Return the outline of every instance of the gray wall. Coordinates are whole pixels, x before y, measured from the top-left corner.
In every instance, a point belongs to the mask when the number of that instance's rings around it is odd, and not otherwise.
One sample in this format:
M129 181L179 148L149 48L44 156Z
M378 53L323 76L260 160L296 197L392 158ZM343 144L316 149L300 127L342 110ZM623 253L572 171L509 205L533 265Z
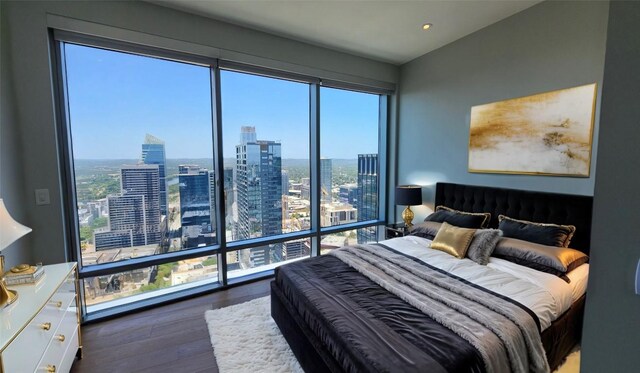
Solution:
M24 208L26 201L26 196L24 192L24 183L22 157L18 156L20 139L16 124L18 120L15 112L14 85L9 64L9 35L6 16L5 12L0 12L0 195L13 218L19 222L26 224L26 212ZM30 253L29 248L30 234L17 241L1 253L5 256L7 268L25 262L30 262Z
M65 243L58 157L56 138L49 49L47 27L51 25L52 16L61 16L73 22L90 21L93 30L109 27L124 35L135 31L143 38L163 37L168 43L187 42L197 48L218 48L217 56L242 56L266 63L271 67L286 66L303 71L317 71L326 76L341 76L354 81L371 80L396 83L399 71L396 66L318 47L221 22L142 2L101 2L97 1L69 2L21 2L1 1L0 6L5 17L2 33L6 32L9 44L2 44L2 55L8 55L9 64L2 64L2 75L13 79L13 90L6 93L7 105L16 109L6 120L3 107L2 129L17 139L13 146L3 147L1 153L4 161L22 160L21 169L11 174L11 169L3 170L3 184L11 184L7 189L23 190L26 195L24 203L16 204L16 216L24 217L23 222L34 229L30 237L31 259L48 263L65 261ZM51 206L34 206L33 191L40 188L50 188ZM25 181L18 181L22 172ZM3 81L3 97L5 92Z
M399 122L398 184L410 183L428 186L423 193L427 205L432 204L435 182L442 181L588 195L593 195L599 124L596 119L590 177L585 178L484 174L467 172L470 110L471 106L542 92L597 82L599 87L602 80L605 49L608 2L564 2L548 1L537 5L401 66ZM426 206L414 207L417 220L429 212Z
M640 148L637 143L640 138L640 106L638 102L640 95L640 41L636 30L640 22L640 2L623 2L613 1L610 8L601 115L600 148L598 153L597 178L595 185L590 276L588 290L583 339L582 372L637 372L640 368L640 295L634 294L634 274L640 255L640 233L638 226L640 219Z

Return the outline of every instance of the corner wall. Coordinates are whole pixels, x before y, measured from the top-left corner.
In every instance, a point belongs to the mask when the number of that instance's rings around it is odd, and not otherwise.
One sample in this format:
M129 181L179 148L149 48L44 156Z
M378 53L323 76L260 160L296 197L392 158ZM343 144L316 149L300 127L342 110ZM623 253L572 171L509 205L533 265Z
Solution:
M634 281L636 266L640 257L640 233L638 226L640 219L640 148L638 144L640 137L640 106L638 102L640 95L640 76L638 70L640 63L640 40L637 33L637 27L640 23L640 2L626 1L612 1L610 10L605 69L604 73L600 141L600 150L598 154L597 179L595 185L591 255L582 347L581 371L586 373L609 372L637 372L640 368L640 296L634 293Z
M401 66L399 104L398 184L417 184L425 186L423 193L426 204L433 208L434 184L439 181L575 194L593 195L598 144L599 120L595 121L590 178L486 174L471 173L467 172L470 112L471 106L597 82L599 102L604 64L608 2L576 2L546 1ZM420 206L414 209L417 221L429 213L427 206ZM599 119L598 103L595 115Z
M24 191L24 183L22 157L18 155L22 151L20 136L16 124L18 120L15 109L14 84L10 67L10 54L9 33L7 23L7 16L0 2L0 196L4 201L6 208L14 219L28 226L26 212L24 208L26 201L26 195ZM2 252L6 261L6 269L21 263L31 262L29 246L31 235L27 235L18 240Z

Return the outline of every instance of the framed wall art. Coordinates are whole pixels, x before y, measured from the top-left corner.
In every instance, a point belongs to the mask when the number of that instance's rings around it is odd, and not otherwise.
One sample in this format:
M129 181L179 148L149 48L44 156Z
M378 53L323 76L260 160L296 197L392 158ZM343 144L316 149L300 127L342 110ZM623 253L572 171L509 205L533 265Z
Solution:
M469 160L469 172L492 173L529 174L589 177L596 96L596 83L587 85L521 97L472 107L470 119Z

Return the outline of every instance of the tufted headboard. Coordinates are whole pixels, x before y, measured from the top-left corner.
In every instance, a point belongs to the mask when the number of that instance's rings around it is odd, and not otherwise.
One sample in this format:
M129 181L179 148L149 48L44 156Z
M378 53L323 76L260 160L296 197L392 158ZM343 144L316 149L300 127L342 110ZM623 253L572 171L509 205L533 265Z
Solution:
M593 197L588 196L572 195L529 191L448 183L436 183L435 206L443 205L457 210L471 212L491 212L491 227L498 228L498 215L502 214L513 218L543 223L570 224L576 226L576 232L571 241L570 247L589 254L590 245Z

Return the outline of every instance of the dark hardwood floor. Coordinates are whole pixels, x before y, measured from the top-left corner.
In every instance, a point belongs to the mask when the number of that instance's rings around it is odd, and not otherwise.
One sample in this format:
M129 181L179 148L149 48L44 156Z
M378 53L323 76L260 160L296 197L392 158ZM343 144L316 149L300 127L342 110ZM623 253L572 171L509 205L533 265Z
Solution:
M218 372L204 316L205 311L240 303L269 294L269 284L272 280L268 279L249 284L136 313L97 323L87 325L82 327L82 340L84 351L83 359L75 361L71 372L89 372L93 373L106 372Z

